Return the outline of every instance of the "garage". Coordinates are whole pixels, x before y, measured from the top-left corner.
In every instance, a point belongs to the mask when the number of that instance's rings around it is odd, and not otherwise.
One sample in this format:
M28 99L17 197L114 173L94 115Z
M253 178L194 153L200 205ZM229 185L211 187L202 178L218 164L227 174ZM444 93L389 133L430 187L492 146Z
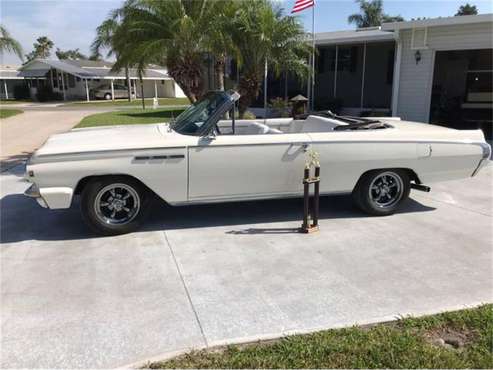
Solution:
M430 122L436 124L444 122L450 127L458 129L472 129L481 128L490 140L492 135L493 91L492 49L476 49L474 50L444 51L437 51L435 61L430 114Z
M459 129L469 129L482 128L487 136L491 139L492 116L492 70L493 21L490 14L483 15L460 16L384 24L381 29L394 32L397 42L393 87L392 108L393 114L407 120L433 123Z

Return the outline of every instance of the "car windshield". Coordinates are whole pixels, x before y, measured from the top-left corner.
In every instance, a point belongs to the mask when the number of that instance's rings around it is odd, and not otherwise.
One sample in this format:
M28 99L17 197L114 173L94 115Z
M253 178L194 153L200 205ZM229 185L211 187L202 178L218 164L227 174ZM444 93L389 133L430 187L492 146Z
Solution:
M190 106L176 118L177 119L170 124L171 129L181 134L190 135L195 135L199 133L204 125L209 121L216 111L226 103L231 100L227 94L222 92L209 92L201 99Z

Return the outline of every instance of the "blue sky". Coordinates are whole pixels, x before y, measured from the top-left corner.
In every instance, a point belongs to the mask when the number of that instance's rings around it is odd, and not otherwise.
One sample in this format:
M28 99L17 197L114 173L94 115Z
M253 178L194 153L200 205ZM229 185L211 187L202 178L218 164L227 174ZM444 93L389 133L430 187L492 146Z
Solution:
M22 45L26 53L32 51L32 45L39 36L45 35L55 42L55 46L64 49L78 48L84 53L89 53L89 45L94 37L95 29L104 19L111 10L122 5L122 0L24 0L0 0L0 21ZM384 0L384 9L386 13L393 15L399 14L406 19L421 17L429 17L449 16L455 14L458 7L467 1L449 0ZM358 11L358 7L353 0L318 0L316 11L316 32L350 29L355 27L347 23L347 16ZM472 3L478 6L480 13L493 13L493 2L488 0L473 0ZM311 10L306 10L299 14L307 29L311 31ZM18 58L13 55L4 54L0 63L19 63ZM276 0L289 12L294 4L294 0Z

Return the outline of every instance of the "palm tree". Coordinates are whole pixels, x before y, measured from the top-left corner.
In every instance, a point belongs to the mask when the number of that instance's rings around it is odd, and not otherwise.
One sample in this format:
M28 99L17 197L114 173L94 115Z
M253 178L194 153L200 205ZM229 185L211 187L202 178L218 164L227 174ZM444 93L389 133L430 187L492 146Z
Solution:
M306 61L311 51L307 35L298 19L291 16L283 16L282 9L267 0L251 0L242 2L233 19L230 32L241 57L238 61L242 70L238 87L241 95L239 106L240 117L257 97L261 88L266 62L270 70L279 75L281 71L289 70L293 75L303 78L309 74L309 68Z
M6 28L2 25L0 25L0 53L2 54L5 52L11 52L18 56L23 61L23 51L21 46L19 42L12 37Z
M224 81L226 61L228 56L236 59L240 58L238 49L234 43L232 37L231 26L231 22L238 8L238 2L234 1L222 0L214 1L216 8L216 16L211 20L212 26L205 42L208 52L213 56L215 61L214 66L215 75L217 79L217 85L220 90L224 91L225 86Z
M150 63L154 63L166 65L169 74L181 88L190 101L194 102L204 94L204 56L210 45L207 38L214 24L213 19L217 16L216 12L218 7L213 0L172 0L166 1L144 0L127 0L119 12L123 20L123 26L118 33L122 52L125 60L134 60L140 70Z
M37 39L36 41L33 45L33 51L30 53L26 55L26 60L30 61L37 58L46 59L51 55L51 49L53 48L54 44L47 36L42 36L38 38Z
M66 50L65 51L60 49L61 48L57 48L55 54L59 60L88 60L87 56L80 52L79 48Z
M119 16L117 12L112 12L109 17L102 22L100 26L97 27L96 32L96 36L91 46L91 59L98 60L103 49L107 50L107 57L113 56L114 54L118 62L119 57L119 53L116 47L116 40L115 38L118 30L121 26L119 20ZM131 90L129 72L129 66L128 63L123 66L124 67L127 84L128 101L131 101Z
M464 4L466 5L461 5L458 10L455 16L472 15L476 15L478 14L478 10L476 6L475 5L471 5L468 3Z
M389 16L383 12L383 0L356 0L360 7L361 13L357 14L353 14L348 17L348 23L355 23L358 28L368 27L379 26L383 23L403 21L404 20L400 15L394 16Z

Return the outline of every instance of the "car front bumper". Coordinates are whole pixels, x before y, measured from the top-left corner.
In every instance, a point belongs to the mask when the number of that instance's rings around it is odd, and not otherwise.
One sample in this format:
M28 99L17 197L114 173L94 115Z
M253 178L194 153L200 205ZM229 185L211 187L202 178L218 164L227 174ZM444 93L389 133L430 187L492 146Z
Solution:
M44 188L40 189L37 185L33 183L24 193L25 196L35 199L41 207L45 208L56 209L62 209L69 208L71 204L73 193L73 189L66 187L60 187Z
M24 195L28 197L33 198L37 201L40 206L44 208L48 208L47 204L42 197L40 192L39 189L36 184L32 184L24 193Z

